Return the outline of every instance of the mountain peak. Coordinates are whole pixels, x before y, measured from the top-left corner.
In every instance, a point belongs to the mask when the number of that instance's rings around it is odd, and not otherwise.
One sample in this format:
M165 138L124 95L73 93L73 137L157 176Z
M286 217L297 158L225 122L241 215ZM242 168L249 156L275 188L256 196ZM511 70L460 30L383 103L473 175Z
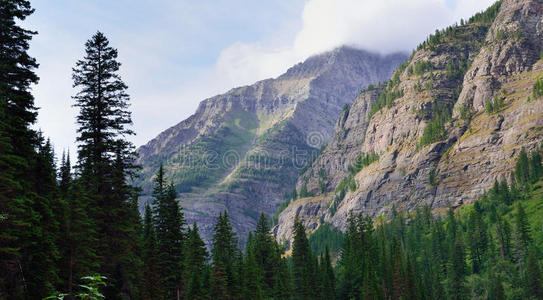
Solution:
M168 178L173 181L180 195L189 222L197 221L205 237L210 238L212 231L212 226L219 212L228 210L236 230L244 239L262 211L270 217L280 204L286 191L290 192L296 181L299 169L315 155L320 147L330 140L336 120L344 106L351 103L363 88L387 80L395 68L407 59L407 55L383 56L350 47L341 47L331 51L313 56L294 66L277 78L260 81L252 85L237 88L203 101L194 115L167 130L138 150L143 170L142 184L147 197L142 197L142 201L146 200L152 188L152 177L162 162Z

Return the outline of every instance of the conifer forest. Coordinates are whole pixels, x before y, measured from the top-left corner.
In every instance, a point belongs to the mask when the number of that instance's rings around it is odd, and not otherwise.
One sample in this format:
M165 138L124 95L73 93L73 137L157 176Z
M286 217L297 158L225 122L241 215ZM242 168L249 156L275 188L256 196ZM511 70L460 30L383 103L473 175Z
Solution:
M215 174L230 185L211 186L214 176L187 171L195 179L182 186L168 161L155 159L147 182L139 178L151 168L140 163L138 150L130 138L136 134L133 128L130 89L121 76L123 53L116 49L117 41L98 30L84 43L84 51L72 67L73 97L65 100L78 111L75 121L59 118L59 122L76 123L76 153L56 149L48 134L35 127L40 110L35 106L32 86L38 84L39 62L29 54L32 40L38 33L25 20L35 12L29 0L0 0L0 300L17 299L283 299L362 300L469 299L543 299L543 141L538 134L541 126L518 133L518 145L503 145L501 149L519 147L514 154L490 158L506 164L486 187L469 190L474 201L452 201L445 206L433 201L408 202L390 201L370 213L351 203L367 203L371 209L382 185L356 199L358 191L372 188L363 179L381 171L374 166L403 158L401 150L410 147L413 156L439 153L439 160L418 160L423 167L416 172L402 171L405 181L421 180L420 186L434 195L448 188L446 170L465 171L472 167L454 166L456 146L471 137L493 131L476 125L500 121L497 131L518 126L508 123L506 112L528 104L532 112L542 107L543 79L538 76L543 55L533 58L535 66L519 79L500 82L503 86L477 106L473 97L463 97L462 80L477 73L469 71L475 55L490 43L521 43L528 33L503 32L489 25L521 2L543 8L540 0L503 0L467 21L431 35L396 72L390 81L356 92L354 104L337 105L337 127L330 126L330 142L315 151L301 172L283 167L249 171L250 150L244 165L234 167L232 173ZM254 220L247 235L241 229L239 212L231 208L196 212L184 208L185 203L219 190L226 195L248 195L257 202L266 193L253 187L269 181L283 194L268 210L257 208L245 214ZM303 132L292 129L294 122L281 121L257 138L249 117L227 119L234 114L216 120L228 120L219 132L197 146L242 141L260 146L294 143ZM358 151L340 176L332 174L323 157L337 155L326 149L349 149L348 142L331 142L349 134L348 121L366 95L374 101L362 110L366 122L359 145L368 151ZM394 151L389 144L369 150L367 145L381 138L370 135L384 126L372 122L394 122L384 114L399 110L428 125L417 129L417 138ZM455 61L445 61L442 70L437 62L411 62L428 53L444 53L458 48L464 56ZM403 109L403 103L415 98L426 102L415 109ZM210 227L193 218L196 214L213 216ZM473 38L459 41L470 30L483 41L472 47ZM288 218L288 238L279 238L277 232ZM414 184L408 197L428 197ZM394 143L409 139L412 131L394 135ZM486 150L465 159L475 166ZM518 122L543 122L543 113ZM492 174L480 171L478 185ZM470 100L462 104L446 102L449 98ZM483 37L492 30L496 30L492 41ZM451 136L462 129L462 136L453 140ZM267 159L277 164L272 152ZM449 169L441 166L444 161L452 165ZM413 77L415 84L403 84ZM290 174L282 178L276 171ZM423 89L421 81L431 86ZM438 96L428 94L440 90Z

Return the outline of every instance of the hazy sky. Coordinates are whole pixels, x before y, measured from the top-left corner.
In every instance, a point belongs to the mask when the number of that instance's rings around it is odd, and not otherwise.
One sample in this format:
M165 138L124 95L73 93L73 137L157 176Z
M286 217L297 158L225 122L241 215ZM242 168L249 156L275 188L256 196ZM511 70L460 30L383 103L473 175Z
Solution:
M77 60L83 57L85 41L98 30L106 33L111 45L119 50L122 77L129 87L136 137L131 138L138 147L165 129L178 123L192 114L201 100L237 86L280 75L290 66L312 55L345 44L383 53L402 50L410 51L436 29L468 17L492 4L493 0L221 0L30 0L36 12L24 23L24 27L40 32L31 43L30 53L41 63L37 72L41 79L34 89L36 104L40 108L37 127L51 138L57 150L68 149L75 153L75 117L77 110L73 108L71 70Z

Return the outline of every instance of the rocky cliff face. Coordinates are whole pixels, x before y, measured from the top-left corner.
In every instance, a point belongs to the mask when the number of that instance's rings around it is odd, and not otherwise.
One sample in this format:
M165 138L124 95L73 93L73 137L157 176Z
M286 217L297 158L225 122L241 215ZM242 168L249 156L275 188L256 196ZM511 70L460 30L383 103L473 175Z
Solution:
M394 205L397 209L412 210L418 206L429 205L438 213L449 205L456 206L474 201L497 180L509 180L514 167L515 158L522 147L530 150L541 144L543 137L543 99L532 97L532 88L536 80L543 77L543 8L543 2L532 0L503 0L485 13L460 26L452 27L430 38L420 46L407 63L399 68L386 86L360 95L350 109L343 112L336 125L334 138L309 169L300 178L297 184L298 190L307 187L308 192L314 196L294 201L279 216L279 225L274 228L278 240L288 240L291 235L292 222L296 213L312 231L325 221L344 231L350 213L362 213L373 217L387 214ZM379 154L378 160L362 168L355 168L357 155Z
M309 163L320 147L331 139L335 122L345 104L351 103L362 88L388 79L395 68L408 58L401 53L384 57L348 47L342 47L327 53L312 57L290 69L279 78L260 81L253 85L234 89L224 94L203 101L193 116L164 132L138 150L143 171L141 182L146 195L150 195L154 175L160 164L164 164L166 174L173 182L180 193L179 197L189 223L197 221L204 237L209 239L217 215L224 210L228 211L234 228L242 238L253 228L260 211L271 216L284 199L283 195L294 186L301 168ZM149 196L144 196L141 201L149 201Z

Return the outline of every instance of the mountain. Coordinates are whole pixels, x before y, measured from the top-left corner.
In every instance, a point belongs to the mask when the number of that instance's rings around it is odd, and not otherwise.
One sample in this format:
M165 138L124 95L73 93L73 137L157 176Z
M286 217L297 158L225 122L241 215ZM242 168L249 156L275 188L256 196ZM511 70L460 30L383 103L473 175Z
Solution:
M184 208L188 222L197 221L203 237L210 238L215 220L220 212L227 210L237 233L244 239L249 230L253 228L260 212L271 215L275 212L287 193L293 189L300 171L332 137L335 122L345 105L351 103L363 88L388 79L396 67L408 58L401 53L383 56L348 47L343 47L310 58L294 66L278 78L263 80L252 85L233 89L226 93L202 101L194 115L161 133L157 137L138 149L140 163L143 167L143 175L138 183L142 185L146 196L142 197L143 202L147 201L152 190L152 181L159 165L163 163L167 177L172 180L179 194L179 200Z
M474 201L493 186L495 181L512 181L516 158L523 148L530 151L541 145L543 138L543 99L534 89L543 76L543 2L527 0L503 0L467 21L437 32L420 45L407 62L398 68L388 83L365 91L359 95L353 104L342 112L336 123L332 140L313 163L300 177L297 183L297 191L306 190L310 196L293 201L278 215L279 224L273 229L279 240L290 240L293 221L297 214L308 230L314 231L326 222L345 232L349 215L360 213L373 217L390 216L394 209L411 212L424 205L429 205L437 215L450 206L456 207Z

